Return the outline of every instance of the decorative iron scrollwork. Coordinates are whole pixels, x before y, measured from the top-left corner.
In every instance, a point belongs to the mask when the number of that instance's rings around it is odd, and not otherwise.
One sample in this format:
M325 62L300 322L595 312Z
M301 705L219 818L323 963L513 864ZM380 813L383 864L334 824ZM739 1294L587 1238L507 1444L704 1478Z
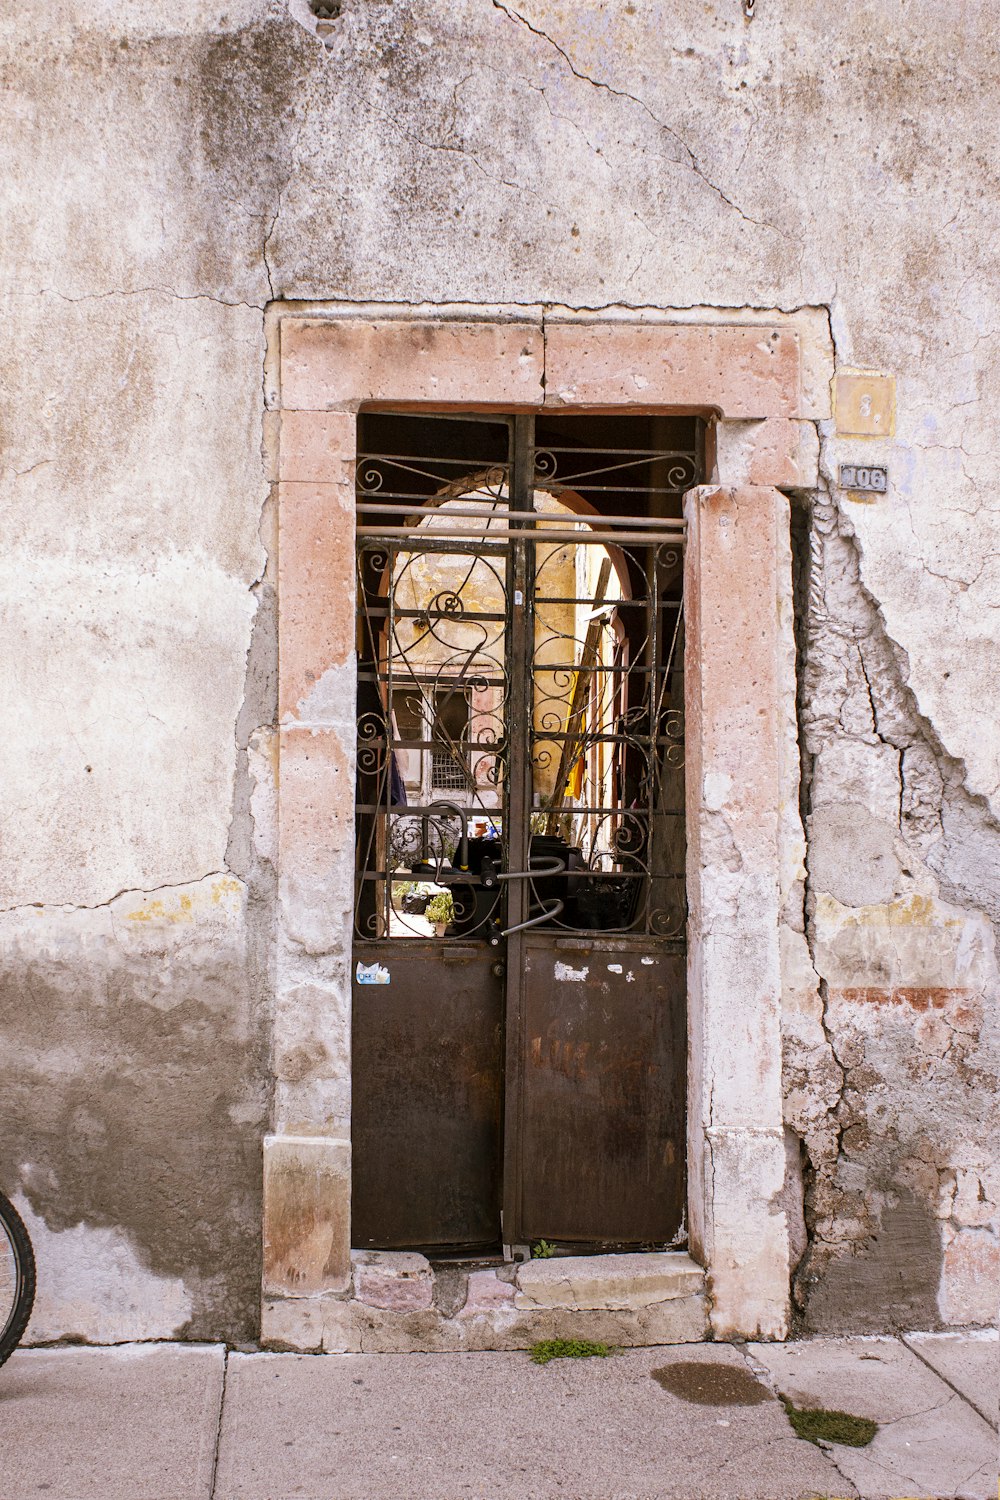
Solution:
M359 493L364 496L369 496L381 491L385 482L385 473L375 462L359 462L356 468L356 485Z
M684 929L682 549L654 531L635 540L636 513L679 514L649 496L677 495L699 477L695 453L637 448L602 449L563 445L561 439L534 449L536 530L517 530L507 517L511 466L442 455L414 457L374 451L358 456L358 502L377 495L372 513L400 507L386 537L362 535L359 542L358 847L356 933L365 938L429 936L427 910L445 911L444 938L495 937L505 921L505 888L494 876L541 851L563 871L527 880L528 926L682 938ZM528 620L527 661L513 660L510 628L517 567ZM512 770L530 790L524 828L509 826ZM619 530L594 535L608 494L623 517ZM460 811L469 852L464 866L456 818L435 808L439 794Z

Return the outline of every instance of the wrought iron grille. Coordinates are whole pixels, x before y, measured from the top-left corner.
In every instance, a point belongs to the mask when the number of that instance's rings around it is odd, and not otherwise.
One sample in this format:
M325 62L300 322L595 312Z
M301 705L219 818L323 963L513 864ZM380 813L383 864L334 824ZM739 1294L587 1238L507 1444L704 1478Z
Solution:
M682 493L700 478L699 432L693 419L572 417L494 418L371 413L362 415L357 473L359 641L356 934L359 939L483 939L497 944L513 930L538 927L573 933L645 933L679 941L684 932Z

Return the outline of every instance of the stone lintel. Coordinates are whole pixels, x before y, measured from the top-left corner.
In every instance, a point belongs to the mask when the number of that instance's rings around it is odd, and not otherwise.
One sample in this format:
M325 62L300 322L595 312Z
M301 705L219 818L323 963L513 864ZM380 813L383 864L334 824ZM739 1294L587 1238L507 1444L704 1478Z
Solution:
M732 419L797 418L802 408L799 334L789 326L758 324L706 324L614 321L605 323L557 322L510 321L497 324L446 318L340 319L302 317L281 320L281 405L291 411L351 412L367 401L395 401L403 404L478 407L619 407L712 410ZM314 478L332 437L292 422L282 458L282 477Z
M392 401L415 404L541 406L543 395L544 350L541 323L523 322L488 323L438 319L352 320L288 318L281 325L281 386L283 407L305 410L357 407L364 401Z
M801 409L799 335L788 327L633 323L597 324L553 323L546 325L545 406L574 407L625 406L715 410L730 418L795 417Z

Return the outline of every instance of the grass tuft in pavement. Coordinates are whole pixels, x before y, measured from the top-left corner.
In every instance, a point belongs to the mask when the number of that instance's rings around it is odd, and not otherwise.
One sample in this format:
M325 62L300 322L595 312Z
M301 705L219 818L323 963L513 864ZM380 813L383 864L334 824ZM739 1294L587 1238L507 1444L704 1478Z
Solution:
M530 1348L530 1358L535 1364L544 1365L554 1359L563 1358L574 1358L607 1357L614 1352L606 1343L584 1340L552 1339L538 1341Z
M815 1444L822 1442L834 1443L859 1448L869 1445L877 1433L878 1425L875 1421L836 1410L800 1408L785 1398L784 1405L787 1416L797 1436Z

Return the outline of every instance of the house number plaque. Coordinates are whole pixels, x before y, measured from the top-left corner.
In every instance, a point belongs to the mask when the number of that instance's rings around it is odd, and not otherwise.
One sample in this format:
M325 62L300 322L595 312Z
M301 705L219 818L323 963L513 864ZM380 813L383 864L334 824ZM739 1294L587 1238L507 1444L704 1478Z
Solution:
M840 464L839 473L839 486L844 489L865 492L883 493L887 492L888 472L887 467Z

